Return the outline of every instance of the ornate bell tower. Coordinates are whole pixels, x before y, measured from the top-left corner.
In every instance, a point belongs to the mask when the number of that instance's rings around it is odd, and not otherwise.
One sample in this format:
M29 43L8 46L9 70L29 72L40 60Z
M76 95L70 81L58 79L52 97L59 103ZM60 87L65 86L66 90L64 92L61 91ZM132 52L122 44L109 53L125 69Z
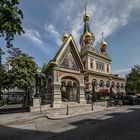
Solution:
M84 28L83 33L81 36L80 41L81 48L81 52L86 49L90 49L93 45L94 47L95 37L93 34L93 33L90 32L89 21L90 17L88 13L87 12L87 2L85 5L85 13L83 17L84 24Z

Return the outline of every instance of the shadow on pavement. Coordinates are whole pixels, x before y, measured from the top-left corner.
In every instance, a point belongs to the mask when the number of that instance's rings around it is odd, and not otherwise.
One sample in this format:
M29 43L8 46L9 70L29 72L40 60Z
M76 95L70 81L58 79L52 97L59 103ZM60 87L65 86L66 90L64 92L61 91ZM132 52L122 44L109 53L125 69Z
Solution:
M122 113L117 113L119 112L113 113L105 114L102 118L92 119L89 118L78 121L73 122L69 123L71 125L76 127L68 130L67 128L66 128L59 132L47 131L31 130L15 128L2 125L0 125L0 140L139 140L140 138L140 109L136 108L132 108L132 112Z

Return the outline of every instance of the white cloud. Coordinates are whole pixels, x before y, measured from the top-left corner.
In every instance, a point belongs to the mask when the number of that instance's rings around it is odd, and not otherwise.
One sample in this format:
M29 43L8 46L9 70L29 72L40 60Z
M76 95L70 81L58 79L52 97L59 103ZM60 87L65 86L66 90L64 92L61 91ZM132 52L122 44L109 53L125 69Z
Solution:
M128 74L131 70L131 68L126 68L122 69L113 69L112 72L114 74L119 74L124 76L124 75Z
M47 49L45 44L44 46L44 43L39 32L36 30L24 28L25 30L25 34L23 36L27 39L35 44L35 46L39 48L39 49L47 54L48 54L48 50Z
M91 33L92 31L95 36L96 40L96 42L99 42L101 38L101 33L104 32L104 36L105 38L113 34L114 32L127 25L131 19L133 11L140 9L140 0L92 0L88 0L88 6L87 11L89 12L90 16L90 23ZM55 23L47 24L45 24L45 29L59 46L61 42L59 38L61 36L55 27L61 28L62 29L64 25L64 23L67 23L68 27L68 31L73 35L77 45L79 46L79 40L82 33L84 24L83 21L84 6L85 0L69 0L71 1L66 0L62 0L57 6L54 11L52 11Z
M41 40L41 36L39 32L35 30L29 29L25 29L25 32L24 37L25 37L29 40L30 40L35 44L39 45L39 46L43 45L43 41Z
M49 37L50 36L55 39L54 40L58 46L59 45L61 44L60 36L58 32L55 28L54 25L50 24L49 25L45 24L45 30L49 33Z
M111 35L114 32L122 27L127 25L130 19L131 15L131 13L135 10L140 9L140 0L105 0L107 1L101 0L95 1L89 0L88 9L89 14L90 12L90 26L91 30L95 36L97 43L101 38L101 33L104 32L104 36L107 37ZM75 39L77 43L79 43L79 39L82 32L83 26L84 25L82 21L84 5L84 0L80 1L82 0L77 1L73 0L69 1L65 0L61 2L60 6L56 9L56 13L55 13L59 19L58 19L60 22L60 16L62 22L68 22L70 26L71 32Z

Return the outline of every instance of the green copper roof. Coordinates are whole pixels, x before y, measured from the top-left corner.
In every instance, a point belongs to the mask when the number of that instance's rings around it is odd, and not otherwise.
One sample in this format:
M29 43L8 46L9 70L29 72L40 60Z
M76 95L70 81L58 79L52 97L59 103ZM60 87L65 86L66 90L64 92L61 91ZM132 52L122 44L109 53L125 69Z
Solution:
M83 34L88 31L90 34L90 30L88 22L85 22L84 27Z

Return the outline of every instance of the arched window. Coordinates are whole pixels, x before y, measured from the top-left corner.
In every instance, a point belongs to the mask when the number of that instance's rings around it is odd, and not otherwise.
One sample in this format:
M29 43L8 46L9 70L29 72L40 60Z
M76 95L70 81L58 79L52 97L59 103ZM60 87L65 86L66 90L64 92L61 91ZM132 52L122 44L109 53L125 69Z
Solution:
M90 59L90 68L93 68L93 59Z
M104 87L104 81L102 80L100 80L99 85L100 87Z
M118 89L120 87L119 82L117 82L116 87Z
M107 64L107 73L109 73L109 64Z
M125 88L124 87L124 84L122 82L121 84L121 89Z
M92 81L92 86L94 93L97 88L97 81L98 80L94 79Z
M110 82L108 80L106 83L106 87L110 87Z
M52 79L50 77L48 80L48 87L52 85Z
M111 87L114 88L115 87L115 83L113 82L112 81Z
M92 85L95 86L97 85L97 80L95 79L92 80Z

